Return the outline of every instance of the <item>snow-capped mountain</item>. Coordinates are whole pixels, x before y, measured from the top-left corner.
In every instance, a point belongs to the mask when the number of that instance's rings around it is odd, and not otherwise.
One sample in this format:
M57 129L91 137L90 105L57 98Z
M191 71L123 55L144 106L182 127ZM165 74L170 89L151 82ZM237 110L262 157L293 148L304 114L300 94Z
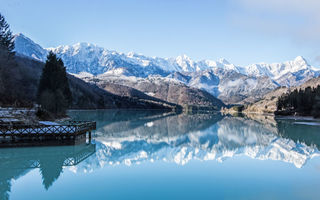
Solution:
M254 64L245 67L246 72L248 75L259 76L268 76L277 79L286 74L292 72L290 73L296 72L302 70L315 70L317 69L311 66L307 63L307 62L302 56L298 56L292 61L287 61L283 63L279 63L267 64L266 63Z
M223 59L216 61L209 60L195 61L186 55L182 55L175 58L167 58L149 57L131 52L127 54L107 50L99 46L87 43L79 43L72 45L59 46L55 48L49 48L45 49L20 33L15 36L16 52L40 60L45 61L46 56L48 51L52 51L57 54L62 58L70 73L74 73L87 72L95 75L119 68L130 68L135 67L140 69L140 73L144 75L143 71L148 70L150 74L159 75L164 71L168 73L173 72L197 72L210 69L218 69L231 70L249 76L267 76L275 80L276 80L289 73L294 73L302 70L316 72L320 72L317 68L310 66L305 59L301 56L296 57L293 61L288 61L281 63L276 63L270 64L262 63L249 65L244 67L236 66Z
M319 69L309 65L305 59L301 56L297 56L293 61L287 61L283 63L277 63L269 64L263 63L257 64L253 64L245 67L246 74L254 76L267 76L271 78L279 84L283 86L296 86L301 84L313 77L319 76Z
M47 56L48 52L47 50L42 48L39 44L37 44L27 37L25 36L21 33L18 34L14 36L15 45L15 49L16 53L17 53L24 56L30 57L36 60L41 61L45 61Z
M279 86L297 86L312 78L320 75L320 69L310 66L304 58L299 56L292 61L288 61L281 63L268 64L264 63L254 64L243 67L234 65L223 59L216 61L207 60L195 61L185 55L179 56L175 58L169 58L149 57L131 52L127 54L107 50L99 46L87 43L79 43L72 45L67 45L44 49L22 34L15 35L16 52L23 55L31 57L38 60L45 61L48 51L52 51L62 58L69 72L77 75L81 73L88 73L94 78L104 74L121 76L146 78L150 76L159 76L179 81L191 87L205 90L215 96L221 98L227 103L237 103L251 96L260 97Z
M179 80L192 87L193 87L205 90L227 103L236 103L241 101L253 95L256 99L261 98L265 94L280 86L270 78L266 76L248 76L238 72L235 70L226 70L223 68L217 68L215 69L209 69L196 72L189 73L177 72L173 73L168 76Z

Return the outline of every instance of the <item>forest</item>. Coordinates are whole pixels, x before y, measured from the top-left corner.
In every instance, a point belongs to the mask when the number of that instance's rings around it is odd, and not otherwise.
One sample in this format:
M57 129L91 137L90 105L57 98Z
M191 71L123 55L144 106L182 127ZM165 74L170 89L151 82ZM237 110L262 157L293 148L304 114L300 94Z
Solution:
M320 85L319 85L315 88L308 87L304 89L296 89L287 94L283 95L282 96L278 98L277 105L277 109L276 114L283 115L294 115L313 116L319 119L320 115Z

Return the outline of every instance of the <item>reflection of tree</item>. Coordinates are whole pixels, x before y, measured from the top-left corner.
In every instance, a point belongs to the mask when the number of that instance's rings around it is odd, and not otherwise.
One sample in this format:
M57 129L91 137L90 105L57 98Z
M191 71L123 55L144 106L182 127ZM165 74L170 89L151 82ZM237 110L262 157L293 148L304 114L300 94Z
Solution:
M282 137L283 138L287 138L292 140L296 143L300 142L304 143L309 146L314 145L319 149L320 147L320 127L318 126L314 126L303 124L294 124L294 120L281 119L277 119L273 116L246 113L246 117L264 124L264 126L269 128L270 130L275 129L274 133L276 133Z
M281 137L288 138L292 140L297 143L298 142L302 142L309 146L314 145L319 149L320 149L320 128L319 126L315 126L300 124L293 124L293 120L277 120L277 124L278 132Z
M52 185L55 180L57 180L60 175L62 171L62 168L65 158L61 157L58 157L53 160L52 158L42 158L39 160L40 166L40 171L42 176L43 182L43 184L46 190Z
M5 200L9 199L9 193L11 189L11 181L9 180L3 180L5 181L0 180L0 199Z
M11 158L11 154L7 154L8 149L1 149L0 152L0 199L9 199L9 193L11 190L11 181L12 179L16 179L30 171L30 169L24 167L33 161L30 162L30 160L28 161L17 159Z
M1 200L5 200L9 199L9 194L11 191L11 181L12 179L16 179L25 174L30 170L26 169L19 169L21 170L14 169L10 169L4 170L6 169L1 169L0 178L0 198Z
M41 173L43 182L43 186L47 189L52 185L55 180L57 180L63 170L63 166L67 166L76 165L88 157L92 155L95 151L95 144L82 144L84 145L70 146L48 147L17 148L12 148L0 149L0 199L9 199L9 194L11 187L11 180L16 179L24 175L34 168L40 168Z

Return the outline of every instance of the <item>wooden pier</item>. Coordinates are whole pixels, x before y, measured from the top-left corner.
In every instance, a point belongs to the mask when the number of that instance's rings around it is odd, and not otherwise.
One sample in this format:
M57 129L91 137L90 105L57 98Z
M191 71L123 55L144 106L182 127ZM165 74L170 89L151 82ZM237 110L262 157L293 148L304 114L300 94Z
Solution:
M85 142L88 138L89 143L91 140L91 131L96 129L96 123L88 121L68 121L58 124L38 124L34 125L10 124L0 124L0 147L29 146L38 146L61 145L73 145Z

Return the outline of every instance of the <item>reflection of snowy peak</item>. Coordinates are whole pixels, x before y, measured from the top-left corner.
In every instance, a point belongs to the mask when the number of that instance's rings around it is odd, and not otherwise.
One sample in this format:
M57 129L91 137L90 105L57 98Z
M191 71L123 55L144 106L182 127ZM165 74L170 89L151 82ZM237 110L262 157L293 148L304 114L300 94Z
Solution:
M117 75L132 76L145 78L149 76L161 76L182 81L186 85L205 90L215 96L223 99L228 103L236 103L241 101L250 96L256 97L258 92L259 97L274 89L280 85L287 86L295 86L301 84L309 79L320 75L319 69L310 66L304 58L299 56L292 61L280 63L267 64L263 63L249 65L244 67L234 65L223 59L216 61L207 60L195 61L185 55L179 56L175 58L168 58L150 57L130 52L126 54L114 51L110 51L92 44L84 43L79 43L72 45L66 45L53 48L44 49L22 34L15 35L16 52L23 55L31 57L38 60L45 61L47 53L50 50L54 52L61 57L70 73L77 74L84 72L94 75L100 75L104 73L111 75ZM187 76L187 80L176 74L180 72L183 76Z
M277 127L260 123L256 121L242 118L226 117L217 122L209 118L194 118L190 119L187 115L184 116L173 116L153 121L146 122L142 125L135 128L130 127L126 128L127 123L118 123L114 125L109 125L97 130L97 153L82 165L79 166L80 170L86 169L90 171L96 168L104 167L105 165L124 164L128 165L135 164L145 161L155 161L159 160L169 162L173 162L183 165L194 159L199 160L216 160L220 162L228 158L236 156L247 156L255 159L266 160L277 160L294 164L296 167L301 168L305 163L309 159L320 155L320 153L315 146L309 146L303 143L295 142L288 138L283 138L278 135ZM188 127L182 127L191 121L200 122L200 126L192 130L188 131ZM209 124L203 125L201 121L207 121ZM118 126L122 126L122 129L115 131ZM170 127L176 124L176 129Z

